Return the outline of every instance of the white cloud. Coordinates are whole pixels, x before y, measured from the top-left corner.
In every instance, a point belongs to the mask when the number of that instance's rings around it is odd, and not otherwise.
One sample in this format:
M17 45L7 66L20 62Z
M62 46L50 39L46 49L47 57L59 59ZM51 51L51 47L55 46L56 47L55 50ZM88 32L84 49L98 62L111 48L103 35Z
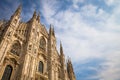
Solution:
M120 76L120 64L119 60L120 56L120 51L116 52L118 51L114 52L113 52L106 55L105 58L106 61L100 65L103 67L103 70L97 73L99 74L96 76L104 80L119 80L120 78L119 74Z
M120 3L120 1L118 0L104 0L105 2L108 6L112 6Z
M73 5L72 6L73 8L78 9L79 9L79 5L77 4L81 3L84 3L85 0L72 0Z
M108 5L112 5L114 2L114 0L105 0L106 4Z

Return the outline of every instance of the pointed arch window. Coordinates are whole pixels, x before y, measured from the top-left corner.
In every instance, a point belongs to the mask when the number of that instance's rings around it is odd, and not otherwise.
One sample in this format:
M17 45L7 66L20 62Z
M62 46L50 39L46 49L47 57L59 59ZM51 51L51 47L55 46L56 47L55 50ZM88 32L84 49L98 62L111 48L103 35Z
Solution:
M11 67L13 66L7 65L4 72L3 77L2 75L2 80L10 80L13 68Z
M16 42L12 45L10 52L18 56L20 55L21 50L21 46L19 42L18 41L14 41Z
M42 60L41 62L40 60L39 65L38 71L41 73L43 73L44 66Z
M43 36L40 40L40 44L39 47L45 51L46 49L46 42Z

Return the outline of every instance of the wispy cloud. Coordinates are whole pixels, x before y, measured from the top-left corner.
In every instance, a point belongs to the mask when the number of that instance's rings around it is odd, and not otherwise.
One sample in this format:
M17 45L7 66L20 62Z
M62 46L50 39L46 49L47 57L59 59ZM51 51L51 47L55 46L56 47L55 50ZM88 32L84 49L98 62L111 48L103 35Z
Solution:
M103 70L99 71L97 76L101 79L106 80L119 80L120 78L119 74L120 76L120 64L119 60L120 56L120 51L118 52L114 52L110 53L105 56L105 63L104 61L101 65L103 68Z

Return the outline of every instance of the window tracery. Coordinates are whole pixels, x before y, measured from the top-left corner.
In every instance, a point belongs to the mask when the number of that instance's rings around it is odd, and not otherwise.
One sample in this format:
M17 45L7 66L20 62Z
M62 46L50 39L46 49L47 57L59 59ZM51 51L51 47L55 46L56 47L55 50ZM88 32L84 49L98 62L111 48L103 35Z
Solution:
M12 46L10 52L18 56L20 55L21 50L21 46L19 42L17 40Z
M45 51L46 47L46 42L44 38L43 37L40 39L40 43L39 47Z

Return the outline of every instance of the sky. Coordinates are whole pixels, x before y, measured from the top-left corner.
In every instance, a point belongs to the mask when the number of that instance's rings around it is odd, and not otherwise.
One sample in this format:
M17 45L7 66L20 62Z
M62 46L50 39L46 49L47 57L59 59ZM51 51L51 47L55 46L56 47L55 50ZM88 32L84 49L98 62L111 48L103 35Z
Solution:
M12 15L19 4L22 4L22 9L21 20L25 22L29 20L32 16L34 11L36 10L38 14L39 12L40 14L41 18L41 23L45 25L48 31L50 23L54 26L56 38L57 38L57 47L59 50L59 44L61 40L64 49L64 53L67 59L67 55L71 58L76 77L77 80L120 80L120 60L119 62L120 54L120 0L0 0L0 19L9 19L11 15Z

